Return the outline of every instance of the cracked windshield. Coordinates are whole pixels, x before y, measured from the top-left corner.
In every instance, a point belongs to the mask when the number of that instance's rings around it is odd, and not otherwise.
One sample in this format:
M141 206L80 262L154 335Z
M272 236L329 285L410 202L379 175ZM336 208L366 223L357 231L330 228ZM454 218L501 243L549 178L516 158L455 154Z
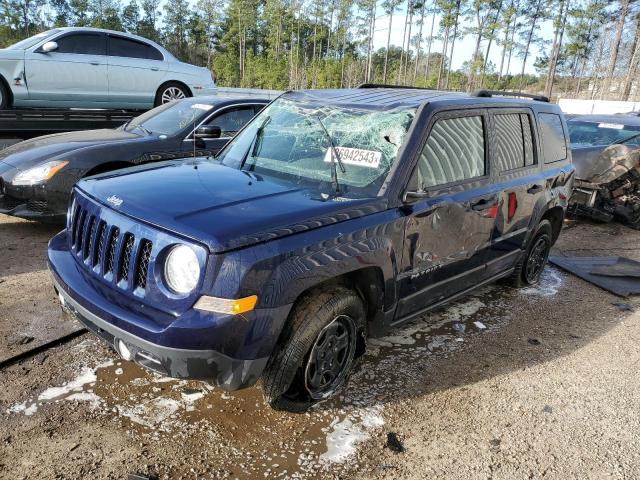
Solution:
M283 98L276 101L269 106L243 131L229 145L218 158L223 164L304 188L348 198L359 198L376 196L396 159L399 150L415 115L415 109L375 110L356 109L323 105L312 102L291 101Z
M142 130L142 132L166 135L172 135L177 133L188 126L196 127L199 122L200 117L206 112L212 109L213 105L205 103L200 99L192 98L176 102L168 103L162 106L149 111L135 118L123 127L125 131Z

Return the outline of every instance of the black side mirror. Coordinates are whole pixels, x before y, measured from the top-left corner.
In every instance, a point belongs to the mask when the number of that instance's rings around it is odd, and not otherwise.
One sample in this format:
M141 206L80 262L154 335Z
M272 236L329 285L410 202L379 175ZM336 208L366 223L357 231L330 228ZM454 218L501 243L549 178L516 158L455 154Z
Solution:
M221 128L217 126L212 126L206 125L198 128L195 132L195 138L206 139L213 139L221 137Z

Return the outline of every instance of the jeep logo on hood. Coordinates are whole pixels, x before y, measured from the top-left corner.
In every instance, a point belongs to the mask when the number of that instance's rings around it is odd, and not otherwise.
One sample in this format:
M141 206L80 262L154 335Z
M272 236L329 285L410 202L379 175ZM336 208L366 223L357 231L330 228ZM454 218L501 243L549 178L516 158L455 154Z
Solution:
M122 199L114 195L111 195L111 196L107 198L107 202L108 202L115 207L119 207L122 205L123 201Z

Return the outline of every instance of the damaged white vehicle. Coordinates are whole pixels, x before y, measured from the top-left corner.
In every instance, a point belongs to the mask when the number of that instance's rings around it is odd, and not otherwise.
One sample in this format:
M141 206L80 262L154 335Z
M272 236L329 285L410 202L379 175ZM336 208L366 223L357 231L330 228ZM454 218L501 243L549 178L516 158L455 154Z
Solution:
M33 36L0 50L0 109L11 107L36 107L141 109L145 110L171 101L188 97L214 94L216 90L212 74L208 69L180 62L163 47L147 39L126 33L100 29L68 27L53 29Z
M618 221L632 228L640 229L640 118L632 116L590 116L572 118L568 123L571 137L573 162L576 177L568 211L574 215L602 222Z

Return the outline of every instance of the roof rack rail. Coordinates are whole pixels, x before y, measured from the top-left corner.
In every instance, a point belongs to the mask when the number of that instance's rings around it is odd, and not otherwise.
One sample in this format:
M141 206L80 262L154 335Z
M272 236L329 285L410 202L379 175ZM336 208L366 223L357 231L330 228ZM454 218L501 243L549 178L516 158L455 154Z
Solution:
M489 98L495 96L516 97L523 98L527 98L531 99L535 101L539 101L549 103L550 101L548 97L542 95L530 94L519 92L500 91L490 90L477 90L472 93L471 96L482 97Z
M406 89L427 90L431 90L430 88L411 86L401 85L381 84L373 83L363 83L355 87L359 89L376 88L395 88Z

